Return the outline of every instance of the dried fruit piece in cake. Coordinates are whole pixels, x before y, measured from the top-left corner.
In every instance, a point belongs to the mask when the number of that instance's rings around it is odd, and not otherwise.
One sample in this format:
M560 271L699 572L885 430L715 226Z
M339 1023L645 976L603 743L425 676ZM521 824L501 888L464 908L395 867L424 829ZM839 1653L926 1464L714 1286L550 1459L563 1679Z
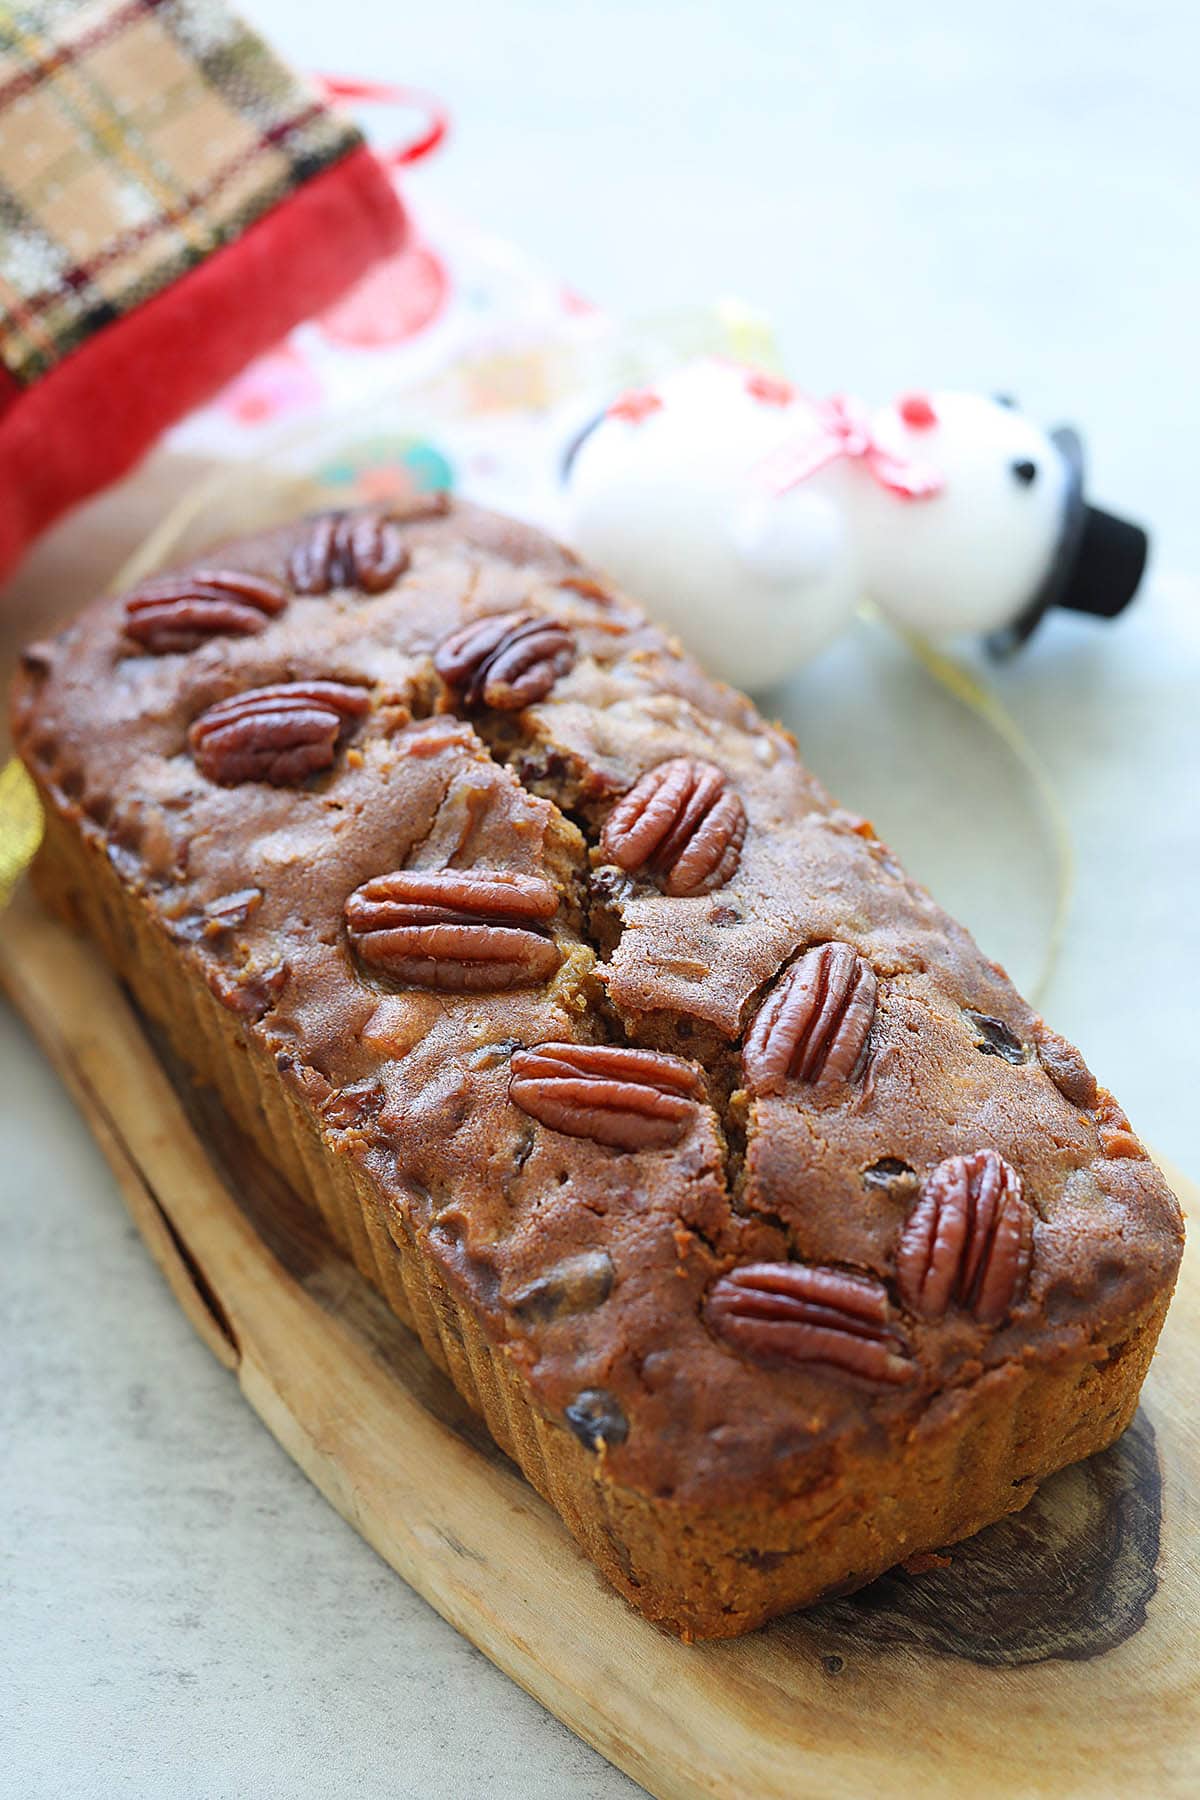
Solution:
M920 1199L905 1227L897 1253L897 1280L903 1301L919 1316L938 1320L954 1304L971 1312L982 1325L1000 1324L1024 1289L1032 1256L1033 1214L1022 1193L1021 1180L1011 1165L992 1148L966 1156L953 1156L939 1165L925 1182Z
M840 1373L886 1384L906 1384L917 1372L902 1336L889 1322L887 1291L879 1281L837 1269L790 1262L747 1264L718 1279L709 1294L705 1313L711 1328L732 1347L758 1360L781 1363L817 1364Z
M549 978L558 967L561 953L543 929L558 909L558 894L548 881L502 871L398 871L372 879L357 889L344 904L350 940L363 963L403 984L448 991L491 991L536 984Z
M611 1256L604 1249L591 1249L566 1258L540 1275L524 1284L509 1296L507 1304L515 1316L526 1323L549 1321L593 1310L609 1296L616 1277Z
M877 983L873 969L846 943L827 943L814 947L793 964L758 1011L743 1047L743 1064L750 1087L758 1094L779 1093L789 1080L824 1086L852 1079L861 1065L875 1014Z
M269 619L285 609L288 597L284 589L266 577L221 569L201 569L181 575L165 577L143 584L125 601L124 628L126 635L151 655L190 652L211 638L224 635L256 635L264 629Z
M1093 1109L1099 1138L1105 1157L1110 1159L1144 1157L1145 1152L1123 1109L1108 1090L1099 1087Z
M551 1129L628 1151L669 1147L682 1139L706 1094L695 1066L680 1059L650 1050L603 1045L548 1043L513 1054L509 1094L515 1105Z
M521 610L483 617L450 634L441 642L434 657L436 673L470 705L486 705L498 710L517 711L546 697L559 677L570 670L575 658L574 637L567 626L556 620Z
M605 824L599 843L603 859L629 873L655 876L670 897L688 897L705 894L725 885L737 870L746 830L745 809L720 767L699 758L681 757L666 761L644 775L614 807Z
M883 1156L862 1170L862 1182L866 1189L895 1199L908 1198L915 1193L919 1185L915 1169L904 1159L891 1156Z
M297 785L314 773L332 766L336 745L346 726L369 709L369 696L364 688L332 681L283 683L249 690L209 707L191 726L188 739L198 766L210 780L226 786L253 779L281 786Z
M981 1054L997 1056L1014 1065L1020 1065L1030 1060L1030 1051L1013 1030L1001 1019L967 1010L965 1015L975 1031L977 1047Z
M625 1413L614 1396L605 1390L584 1390L565 1409L565 1416L571 1429L588 1450L597 1451L601 1446L620 1445L628 1435L628 1424Z

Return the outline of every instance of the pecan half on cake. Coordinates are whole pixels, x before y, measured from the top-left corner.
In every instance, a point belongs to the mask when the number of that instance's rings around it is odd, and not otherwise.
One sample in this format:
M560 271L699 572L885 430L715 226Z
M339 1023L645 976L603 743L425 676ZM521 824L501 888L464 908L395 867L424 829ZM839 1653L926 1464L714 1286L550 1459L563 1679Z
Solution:
M307 520L95 604L19 677L15 729L49 819L35 880L48 903L86 929L188 1061L420 1338L615 1585L647 1616L688 1637L731 1635L961 1537L1023 1504L1044 1475L1109 1443L1128 1423L1167 1307L1182 1244L1179 1209L1111 1096L859 820L832 807L784 733L703 673L629 601L540 534L463 506L437 503Z

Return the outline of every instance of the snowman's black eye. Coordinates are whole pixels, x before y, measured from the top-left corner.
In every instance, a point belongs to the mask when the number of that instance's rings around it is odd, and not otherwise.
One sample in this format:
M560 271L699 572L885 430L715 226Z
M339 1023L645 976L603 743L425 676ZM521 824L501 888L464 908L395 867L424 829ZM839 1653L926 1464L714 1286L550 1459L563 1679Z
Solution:
M1031 485L1035 480L1038 472L1036 463L1029 459L1014 460L1011 466L1012 474L1019 483L1026 486Z

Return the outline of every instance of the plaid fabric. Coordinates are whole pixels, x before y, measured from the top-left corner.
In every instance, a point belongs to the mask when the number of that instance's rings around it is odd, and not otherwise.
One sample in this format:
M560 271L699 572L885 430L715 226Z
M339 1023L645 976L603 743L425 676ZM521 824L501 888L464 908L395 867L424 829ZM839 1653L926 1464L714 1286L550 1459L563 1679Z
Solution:
M29 385L100 328L133 309L238 235L306 180L345 156L363 141L352 125L333 114L219 0L35 0L16 6L0 2L0 361L19 385Z

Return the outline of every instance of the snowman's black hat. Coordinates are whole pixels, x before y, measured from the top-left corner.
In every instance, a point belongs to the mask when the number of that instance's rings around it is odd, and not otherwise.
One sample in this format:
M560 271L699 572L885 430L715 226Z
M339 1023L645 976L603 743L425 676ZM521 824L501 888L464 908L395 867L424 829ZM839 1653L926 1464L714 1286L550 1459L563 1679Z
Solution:
M1149 538L1141 527L1087 503L1084 494L1084 453L1080 437L1071 427L1061 427L1048 433L1063 459L1067 473L1067 488L1061 532L1052 565L1036 594L1012 624L988 636L988 648L997 656L1009 655L1020 649L1052 606L1103 618L1114 618L1134 599L1148 560Z

